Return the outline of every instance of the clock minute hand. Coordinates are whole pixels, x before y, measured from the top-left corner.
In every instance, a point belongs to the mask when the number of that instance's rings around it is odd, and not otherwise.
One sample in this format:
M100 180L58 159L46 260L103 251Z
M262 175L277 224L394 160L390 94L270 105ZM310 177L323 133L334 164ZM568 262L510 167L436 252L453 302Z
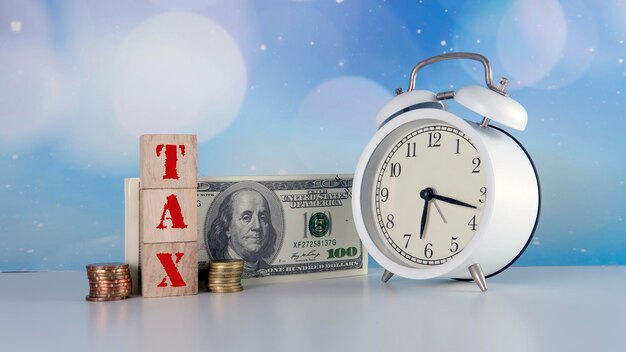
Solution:
M435 194L432 194L432 198L438 200L452 204L467 207L476 209L476 206L471 205L452 198L447 197Z

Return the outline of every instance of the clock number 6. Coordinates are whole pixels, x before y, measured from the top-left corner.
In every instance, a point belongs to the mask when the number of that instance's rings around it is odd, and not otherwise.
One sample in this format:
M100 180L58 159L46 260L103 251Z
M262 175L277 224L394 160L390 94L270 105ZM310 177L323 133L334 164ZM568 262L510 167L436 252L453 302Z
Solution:
M433 256L432 243L427 243L424 250L424 254L427 259L431 258Z

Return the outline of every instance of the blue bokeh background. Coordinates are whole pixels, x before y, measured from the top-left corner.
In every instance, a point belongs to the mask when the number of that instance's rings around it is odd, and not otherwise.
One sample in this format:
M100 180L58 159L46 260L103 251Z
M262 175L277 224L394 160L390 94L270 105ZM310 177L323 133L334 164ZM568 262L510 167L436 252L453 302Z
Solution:
M214 0L62 1L0 0L0 271L84 269L84 263L123 260L123 177L138 176L138 136L144 133L195 133L199 139L199 174L204 175L262 175L353 172L363 147L375 131L374 118L378 109L392 97L395 87L407 87L410 70L416 62L439 53L466 51L478 52L490 58L496 80L503 75L510 79L509 92L529 110L529 125L525 132L512 131L532 155L539 171L543 190L543 212L534 240L517 265L613 265L626 263L625 111L626 81L626 2L614 0L600 2L541 0L497 1L390 1L322 0L218 1ZM454 89L470 84L483 84L481 64L457 61L433 65L418 75L417 88L438 91Z

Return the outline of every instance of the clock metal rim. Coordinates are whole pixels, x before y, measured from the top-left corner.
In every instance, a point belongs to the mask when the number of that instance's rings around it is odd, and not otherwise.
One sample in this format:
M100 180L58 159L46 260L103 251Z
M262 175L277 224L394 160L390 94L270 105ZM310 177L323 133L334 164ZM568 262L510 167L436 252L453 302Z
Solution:
M373 154L386 136L392 132L408 123L420 120L437 120L451 125L466 134L474 145L485 164L485 170L488 189L493 189L494 182L491 159L486 147L475 129L466 121L447 111L429 108L424 108L408 111L390 120L376 132L365 148L359 160L354 176L353 197L352 202L356 228L361 239L370 254L381 266L397 275L413 279L426 279L445 275L450 272L455 270L470 257L480 242L485 229L491 220L493 192L487 194L487 199L483 212L480 225L473 237L463 250L445 263L426 268L417 268L401 264L393 257L393 253L383 253L389 249L381 250L370 236L380 236L375 229L368 229L363 218L365 216L372 216L369 209L364 209L361 205L362 197L368 197L374 185L363 185L364 175ZM364 186L369 187L366 191L362 192Z

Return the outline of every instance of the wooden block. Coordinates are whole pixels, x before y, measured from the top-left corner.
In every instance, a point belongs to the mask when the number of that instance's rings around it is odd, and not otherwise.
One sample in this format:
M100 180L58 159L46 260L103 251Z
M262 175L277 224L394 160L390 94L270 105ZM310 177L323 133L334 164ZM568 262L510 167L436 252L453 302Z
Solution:
M140 188L145 189L174 188L197 188L197 139L195 135L142 135L140 138L140 177L141 181Z
M140 190L140 230L141 242L146 243L155 243L178 242L197 241L198 228L197 215L197 197L196 188L187 188L185 189L144 189Z
M192 242L159 243L151 244L142 244L141 261L141 277L142 295L145 297L161 297L187 295L194 295L198 293L198 247L197 242Z

